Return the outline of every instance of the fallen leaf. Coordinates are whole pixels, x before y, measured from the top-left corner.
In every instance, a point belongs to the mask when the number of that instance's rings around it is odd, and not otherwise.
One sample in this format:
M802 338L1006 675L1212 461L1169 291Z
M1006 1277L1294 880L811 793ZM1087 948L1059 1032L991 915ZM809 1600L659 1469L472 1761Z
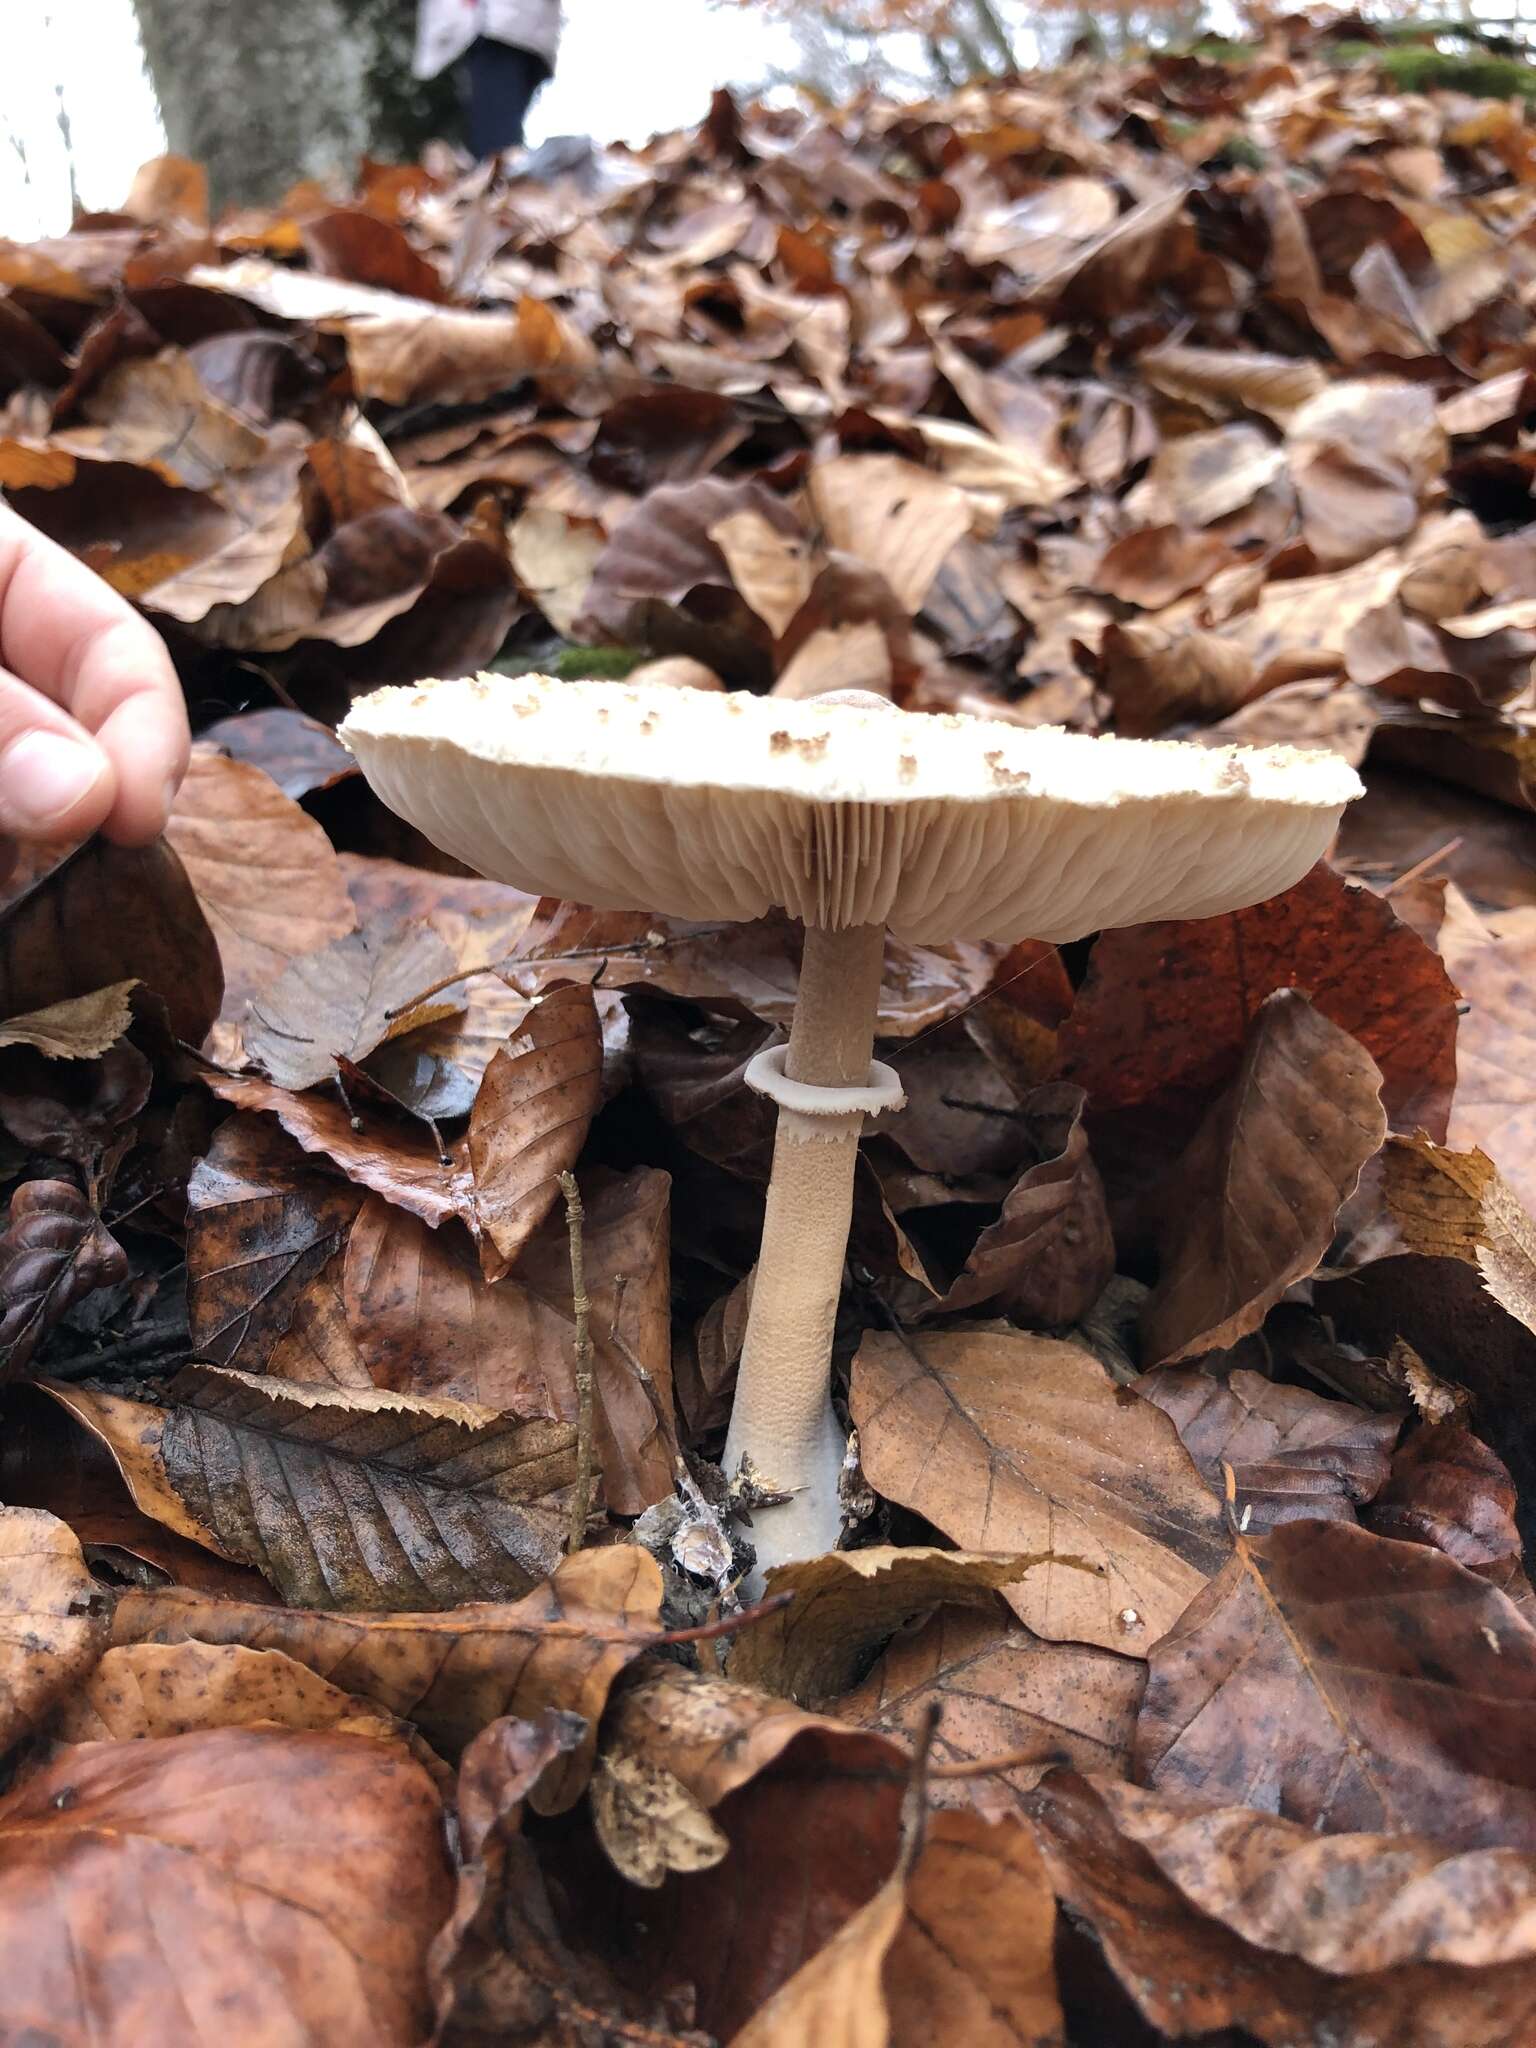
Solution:
M1056 2048L1065 2038L1052 1954L1056 1907L1045 1870L1028 1832L1015 1822L991 1823L966 1813L941 1813L926 1821L913 1865L900 1870L733 2038L739 2048L916 2048L955 2027L978 2048Z
M5 1560L5 1588L0 1616L0 1750L7 1751L46 1719L53 1708L89 1675L106 1646L110 1630L109 1604L91 1577L77 1539L66 1523L39 1509L9 1505L0 1509L0 1554Z
M918 613L944 557L969 529L972 513L965 493L954 484L897 457L842 455L811 469L809 497L830 546L854 557L882 575L909 616Z
M882 1546L779 1565L768 1574L767 1595L793 1594L792 1605L764 1618L733 1647L729 1667L731 1678L818 1708L850 1689L870 1651L925 1612L940 1604L973 1605L995 1611L994 1594L1025 1578L1032 1569L1055 1562L1050 1554L984 1555L942 1551L919 1546L898 1549Z
M321 1160L331 1161L357 1190L369 1189L435 1228L452 1217L473 1214L468 1167L461 1140L445 1156L425 1123L389 1111L360 1097L344 1104L338 1094L316 1091L299 1094L254 1075L231 1075L210 1071L203 1077L211 1092L243 1112L268 1112L304 1153L319 1155L305 1184L319 1190L327 1181ZM293 1150L274 1139L274 1155L293 1161L296 1179L304 1180ZM262 1122L254 1115L240 1119L242 1129L262 1129Z
M1505 1591L1532 1618L1532 1600L1523 1578L1522 1547L1515 1517L1516 1495L1507 1470L1489 1447L1457 1422L1440 1422L1419 1427L1402 1446L1363 1520L1375 1533L1401 1541L1426 1543Z
M1318 1836L1285 1821L1237 1809L1191 1815L1183 1802L1062 1773L1030 1796L1037 1837L1062 1904L1094 1934L1124 1991L1149 2023L1177 2040L1235 2026L1275 2048L1312 2036L1363 2048L1387 2041L1409 2048L1516 2048L1536 2006L1529 1968L1518 1956L1502 1967L1471 1969L1424 1960L1470 1918L1461 1896L1464 1882L1482 1903L1479 1881L1493 1876L1481 1858L1454 1857L1437 1873L1444 1851L1404 1837ZM1333 1955L1382 1953L1375 1928L1391 1929L1406 1898L1414 1915L1405 1957L1390 1969L1318 1969L1301 1958L1333 1937ZM1118 1823L1133 1816L1134 1823L1183 1875L1191 1867L1180 1851L1198 1841L1208 1882L1193 1887L1204 1900L1221 1893L1220 1918L1203 1910ZM1213 1852L1226 1840L1265 1872L1242 1904L1233 1895L1234 1866ZM1263 1945L1249 1944L1235 1929L1237 1922L1266 1930Z
M936 1761L976 1764L1001 1757L1030 1758L959 1780L930 1779L929 1796L938 1805L974 1805L991 1814L1020 1809L1022 1798L1054 1766L1125 1776L1129 1770L1132 1738L1147 1674L1140 1660L1075 1643L1054 1644L1035 1636L994 1603L991 1609L942 1605L913 1632L899 1633L856 1688L827 1704L836 1717L900 1741L921 1740L932 1708L943 1710L933 1740Z
M129 998L138 981L129 979L78 997L69 998L0 1023L0 1046L30 1045L49 1058L71 1060L93 1059L103 1053L128 1031L134 1018Z
M0 1243L0 1380L25 1373L43 1339L72 1305L96 1290L118 1284L130 1272L127 1256L92 1205L70 1181L41 1179L23 1182L11 1196L7 1224Z
M606 543L604 533L592 522L575 519L553 508L530 505L509 526L508 541L513 566L523 588L558 633L571 637L582 614L592 574Z
M287 1328L300 1290L340 1248L362 1197L347 1183L317 1170L291 1143L263 1119L242 1114L226 1121L194 1170L188 1188L188 1236L189 1310L193 1343L201 1353L220 1362L260 1371Z
M342 2048L416 2042L427 2024L425 1952L452 1899L439 1798L426 1772L399 1745L334 1733L228 1727L194 1736L69 1746L0 1802L0 1915L15 1946L6 1999L16 2027L67 2039L170 2040L191 2025L200 2031L234 2030L242 2039L322 2037ZM164 1939L165 1925L196 1923L203 1939L190 1944Z
M200 737L206 745L217 747L234 759L261 770L288 797L296 801L314 792L328 789L358 773L354 762L329 727L290 709L275 708L240 713L205 727Z
M811 594L814 576L805 540L768 523L759 510L749 507L726 515L708 529L708 537L720 549L737 590L777 638L782 636Z
M913 1339L867 1334L854 1361L850 1407L866 1476L879 1493L920 1514L967 1550L1039 1551L1074 1561L1043 1564L1004 1596L1025 1624L1046 1638L1078 1640L1138 1656L1169 1627L1228 1551L1220 1514L1167 1421L1148 1404L1128 1406L1099 1362L1078 1346L1043 1337L980 1332L929 1334Z
M597 2025L609 2041L643 2041L651 2048L704 2048L704 2036L674 2031L664 2007L625 1993L596 1959L574 1953L559 1929L535 1855L521 1834L522 1805L543 1774L581 1742L586 1728L578 1716L546 1708L537 1721L500 1719L481 1732L462 1760L458 1801L464 1853L454 1910L433 1946L430 1966L443 2038L458 2044L501 2041L532 2024L548 2048L583 2048Z
M516 1039L494 1055L484 1073L469 1121L468 1146L476 1221L496 1256L485 1255L487 1278L501 1280L559 1197L561 1173L574 1168L602 1094L602 1034L591 988L580 983L549 987L528 1010Z
M139 1507L222 1554L258 1567L288 1602L325 1600L340 1607L445 1608L470 1598L519 1594L554 1567L565 1531L564 1489L573 1477L574 1430L557 1422L506 1417L467 1404L347 1388L301 1386L218 1367L188 1365L170 1382L163 1405L56 1388L57 1398L114 1451Z
M78 1691L62 1703L47 1725L52 1741L67 1743L145 1740L257 1725L303 1730L330 1729L387 1740L405 1740L409 1731L368 1700L343 1692L283 1652L190 1641L174 1645L132 1644L107 1649Z
M1536 1781L1524 1732L1536 1686L1536 1632L1502 1593L1433 1548L1388 1540L1344 1521L1298 1521L1255 1540L1239 1537L1231 1560L1148 1657L1148 1683L1137 1730L1133 1776L1156 1790L1213 1804L1235 1799L1322 1832L1425 1834L1450 1847L1529 1849L1536 1836Z
M1355 1039L1382 1071L1382 1101L1393 1129L1443 1132L1455 1076L1456 994L1442 964L1388 904L1320 866L1291 891L1251 909L1200 921L1153 924L1105 934L1095 943L1086 980L1060 1035L1061 1076L1086 1089L1095 1157L1113 1187L1123 1159L1137 1158L1137 1178L1177 1154L1216 1093L1235 1079L1254 1018L1275 989L1300 988L1320 1015Z
M267 989L296 957L319 951L353 930L357 917L325 832L254 765L196 749L166 827L166 839L179 858L218 943L224 978L224 1017L239 1023L249 1001Z
M348 1244L344 1283L348 1318L362 1356L377 1384L472 1399L521 1413L575 1417L574 1330L568 1235L563 1212L554 1212L528 1243L506 1280L485 1282L468 1241L431 1236L414 1218L375 1199L366 1204ZM580 1176L586 1216L582 1231L594 1359L595 1444L608 1505L620 1514L637 1514L672 1491L672 1463L667 1441L671 1412L668 1176L650 1168L623 1175L595 1169Z
M1295 990L1280 990L1266 998L1255 1017L1236 1081L1208 1112L1168 1180L1159 1234L1159 1280L1140 1318L1149 1362L1173 1361L1229 1346L1256 1328L1290 1285L1314 1271L1332 1241L1336 1216L1357 1185L1361 1170L1386 1137L1379 1069L1360 1043L1317 1011Z
M1387 1482L1402 1416L1374 1412L1318 1395L1309 1389L1281 1384L1241 1368L1219 1378L1197 1368L1163 1365L1133 1381L1136 1392L1166 1412L1213 1493L1226 1495L1226 1471L1233 1478L1229 1509L1240 1530L1261 1533L1286 1521L1313 1518L1353 1520L1356 1510L1375 1500Z
M163 840L131 850L93 838L55 867L9 907L0 923L0 1011L9 1016L29 1013L134 977L165 1001L174 1033L189 1045L199 1045L221 1010L222 975L217 947L183 867Z
M731 2038L772 1993L877 1891L896 1861L906 1761L897 1746L741 1686L659 1662L643 1666L619 1689L604 1728L603 1750L666 1769L726 1834L732 1851L720 1864L689 1874L670 1873L662 1887L642 1894L645 1988L689 1980L696 1986L698 2023L720 2038Z
M1018 1323L1059 1329L1076 1323L1098 1298L1114 1269L1114 1249L1102 1184L1089 1153L1087 1135L1081 1120L1083 1098L1077 1090L1049 1083L1020 1102L1020 1112L1033 1111L1045 1156L1027 1168L1004 1198L998 1220L984 1228L969 1251L964 1269L939 1300L923 1306L924 1317L986 1306Z
M416 927L390 933L352 932L319 951L296 956L251 1006L244 1034L248 1049L275 1083L296 1092L334 1078L339 1058L360 1062L384 1042L424 1022L422 994L451 975L456 963L442 939L428 927ZM449 1000L436 1015L455 1013L463 1005Z
M559 1563L553 1575L515 1604L480 1603L438 1614L335 1613L259 1605L173 1589L123 1594L113 1615L113 1643L236 1643L254 1651L281 1650L345 1692L363 1694L402 1719L412 1720L445 1755L457 1756L483 1728L504 1714L532 1720L552 1706L582 1717L588 1731L563 1762L536 1786L531 1801L539 1812L562 1812L580 1796L589 1773L599 1722L616 1676L659 1639L662 1587L658 1567L644 1551L629 1545L583 1551Z

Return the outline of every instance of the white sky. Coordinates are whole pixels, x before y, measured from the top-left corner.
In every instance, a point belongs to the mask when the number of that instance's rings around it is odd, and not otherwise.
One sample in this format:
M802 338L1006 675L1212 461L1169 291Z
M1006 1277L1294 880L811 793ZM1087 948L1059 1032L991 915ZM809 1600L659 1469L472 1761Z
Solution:
M80 199L87 208L111 209L126 196L136 166L165 148L154 97L144 72L131 0L0 0L4 23L0 86L0 233L17 239L62 232L70 220L68 167L57 117L60 89L69 115ZM566 0L566 33L558 75L542 92L529 119L529 140L570 132L636 139L701 118L714 85L733 80L755 81L785 49L782 32L732 8L717 10L702 0Z

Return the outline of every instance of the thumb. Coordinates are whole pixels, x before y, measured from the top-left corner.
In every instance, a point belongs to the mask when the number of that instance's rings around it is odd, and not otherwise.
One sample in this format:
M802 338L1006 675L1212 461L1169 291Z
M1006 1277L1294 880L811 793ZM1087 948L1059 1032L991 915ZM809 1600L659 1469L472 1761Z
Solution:
M103 748L57 705L0 668L0 833L17 840L50 842L83 838L99 827L108 816L116 799L116 773Z

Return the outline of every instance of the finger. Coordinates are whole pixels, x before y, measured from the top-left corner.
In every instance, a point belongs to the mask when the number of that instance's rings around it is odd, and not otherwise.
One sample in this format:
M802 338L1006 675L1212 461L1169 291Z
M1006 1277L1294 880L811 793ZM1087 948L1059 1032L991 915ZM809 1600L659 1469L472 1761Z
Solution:
M0 669L0 835L28 841L63 841L87 836L106 822L118 799L117 775L107 752L52 701Z
M95 737L116 770L116 798L102 826L109 837L123 844L144 844L163 829L188 761L190 741L181 687L158 636L151 634L170 680L169 696L160 677L145 670L137 631L112 629L98 638L88 657L90 672L82 694L87 709L76 714ZM132 616L127 625L136 629L143 623Z
M111 836L133 843L153 837L161 828L188 757L189 739L182 691L163 641L118 594L68 552L0 507L0 657L18 678L63 707L85 731L97 737L114 770L114 796L102 823Z

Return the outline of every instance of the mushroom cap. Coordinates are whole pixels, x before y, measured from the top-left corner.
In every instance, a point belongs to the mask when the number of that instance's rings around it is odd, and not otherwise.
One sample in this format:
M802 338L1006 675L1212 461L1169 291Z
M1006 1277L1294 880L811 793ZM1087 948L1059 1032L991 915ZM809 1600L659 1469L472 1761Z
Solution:
M379 690L355 705L340 734L381 799L443 849L486 876L602 909L635 909L705 921L748 921L778 906L811 926L883 923L905 940L1076 938L1096 929L1245 907L1294 884L1325 851L1345 805L1362 791L1357 775L1335 754L1122 739L862 705L527 677L485 676Z

